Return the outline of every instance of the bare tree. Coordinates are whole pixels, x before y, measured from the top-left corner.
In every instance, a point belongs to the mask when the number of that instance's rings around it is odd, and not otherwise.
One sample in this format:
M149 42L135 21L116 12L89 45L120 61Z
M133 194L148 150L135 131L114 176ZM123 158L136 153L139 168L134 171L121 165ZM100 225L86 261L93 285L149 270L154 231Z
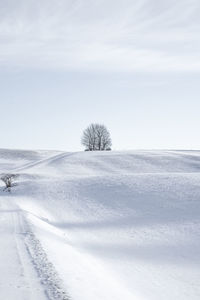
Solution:
M2 174L0 179L4 182L5 186L4 190L8 191L9 192L10 192L12 187L17 185L15 184L17 183L13 183L13 180L17 177L19 176L16 174Z
M103 125L94 123L90 125L83 131L83 135L81 141L82 145L85 146L87 151L98 151L96 150L102 151L107 150L111 150L112 141L111 140L110 134L106 127Z

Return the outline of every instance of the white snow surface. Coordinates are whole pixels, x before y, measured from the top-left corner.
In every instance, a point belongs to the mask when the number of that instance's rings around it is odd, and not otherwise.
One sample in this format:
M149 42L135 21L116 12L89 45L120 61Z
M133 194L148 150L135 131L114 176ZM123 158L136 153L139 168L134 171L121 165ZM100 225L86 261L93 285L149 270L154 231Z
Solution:
M0 192L0 236L1 240L0 255L0 299L32 299L109 300L113 299L118 300L200 300L200 166L200 151L138 151L106 152L88 152L68 153L56 151L44 151L0 150L0 173L11 172L20 174L17 186L13 188L11 193L3 192L3 183Z

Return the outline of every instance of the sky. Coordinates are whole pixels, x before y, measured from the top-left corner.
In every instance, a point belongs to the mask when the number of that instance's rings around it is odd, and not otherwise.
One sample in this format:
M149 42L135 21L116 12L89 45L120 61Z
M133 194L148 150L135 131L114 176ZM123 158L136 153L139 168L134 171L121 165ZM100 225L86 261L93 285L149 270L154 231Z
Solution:
M200 0L49 0L0 0L0 127L0 148L35 149L54 149L70 151L78 151L83 149L80 143L82 131L92 122L105 124L109 130L112 138L114 150L143 149L200 149L200 140L199 136L200 120L199 116L200 108Z

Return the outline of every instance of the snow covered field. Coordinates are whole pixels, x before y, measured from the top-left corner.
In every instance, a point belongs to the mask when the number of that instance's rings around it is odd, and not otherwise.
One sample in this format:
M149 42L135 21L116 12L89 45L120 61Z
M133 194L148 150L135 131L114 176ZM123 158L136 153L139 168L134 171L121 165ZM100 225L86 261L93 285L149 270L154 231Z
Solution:
M0 172L10 172L19 173L18 186L14 187L11 193L0 191L0 236L1 240L0 255L0 299L30 299L115 300L200 300L200 151L144 151L76 153L68 153L52 151L26 151L0 150Z

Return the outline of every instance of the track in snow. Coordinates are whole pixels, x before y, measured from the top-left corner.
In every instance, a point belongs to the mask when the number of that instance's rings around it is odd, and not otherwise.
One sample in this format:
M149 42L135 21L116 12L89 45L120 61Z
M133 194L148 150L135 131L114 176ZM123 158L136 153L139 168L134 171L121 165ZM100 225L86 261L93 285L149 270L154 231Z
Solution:
M43 300L54 300L52 299L67 300L69 298L63 289L59 278L53 266L49 261L40 243L32 232L22 211L13 203L12 198L6 197L2 197L0 201L0 233L1 237L0 258L1 273L0 280L0 299L30 300L34 300L38 299Z
M65 153L62 153L48 157L48 158L43 159L33 162L23 165L20 167L15 168L11 171L14 172L20 172L31 168L39 165L47 163L56 161L56 160L70 156L76 154L74 153L69 153L63 152Z

